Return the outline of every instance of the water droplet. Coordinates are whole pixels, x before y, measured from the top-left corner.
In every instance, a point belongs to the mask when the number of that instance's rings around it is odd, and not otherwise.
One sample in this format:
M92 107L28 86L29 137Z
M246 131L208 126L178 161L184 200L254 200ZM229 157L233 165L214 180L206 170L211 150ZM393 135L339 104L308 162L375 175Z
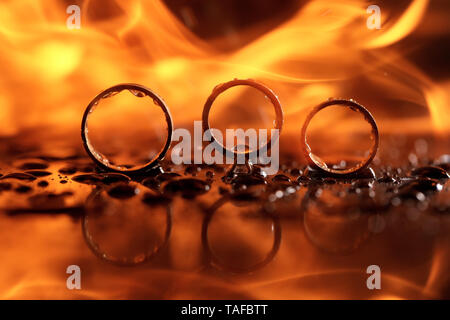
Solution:
M130 177L127 176L123 174L117 173L103 173L101 174L85 174L77 175L71 178L73 181L84 184L95 185L102 184L109 185L114 183L123 182L127 182L131 180Z
M155 177L164 173L165 173L164 169L159 165L158 165L154 167L153 167L146 171L146 175L150 176Z
M305 185L309 183L311 179L308 176L302 175L298 177L297 182L302 185Z
M233 189L237 190L238 189L242 189L246 188L250 186L260 185L264 185L267 184L266 180L260 176L252 174L242 174L237 176L233 179L232 184Z
M160 186L160 181L158 180L154 177L149 177L145 179L140 182L145 186L149 188L154 190L158 190Z
M17 187L13 190L17 193L27 193L31 191L32 189L31 187L23 185L21 185Z
M277 174L279 175L275 175L272 179L273 182L281 183L285 183L289 184L291 183L291 179L287 176L282 174Z
M445 180L449 178L450 176L445 170L439 167L435 166L424 166L426 167L422 167L414 169L410 172L410 176L427 178L441 180Z
M301 170L297 168L292 168L294 169L290 169L289 172L292 176L297 177L298 177L303 174L302 170Z
M180 194L184 198L190 199L207 192L210 190L210 185L206 182L202 180L194 178L183 178L181 179L173 180L169 182L165 185L163 194L172 195Z
M137 97L140 97L141 98L146 96L147 95L143 92L139 90L130 89L129 91L134 95Z
M377 180L380 183L386 183L391 184L389 183L394 183L397 181L392 177L391 177L386 174L385 175Z
M41 162L26 162L22 164L17 168L24 170L42 169L46 169L48 168L48 164Z
M160 174L155 177L149 177L144 179L141 183L146 186L154 190L158 190L160 186L163 182L171 180L181 176L180 174L172 172L165 172L161 174Z
M213 179L213 178L215 174L213 171L207 171L206 173L206 177L209 179Z
M445 170L449 173L450 173L450 154L446 154L442 155L433 163L437 166Z
M48 171L40 170L27 170L29 171L25 171L25 173L30 174L36 177L42 177L51 175L52 173Z
M193 164L189 165L187 165L184 172L186 175L190 174L188 175L196 176L201 170L201 166Z
M48 186L49 184L47 181L43 180L41 182L40 180L37 184L38 186L43 188Z
M86 164L86 165L79 167L79 171L83 173L90 173L94 172L96 167L95 166L94 164Z
M101 183L101 176L100 176L97 174L81 174L83 175L79 175L72 177L72 180L79 183L91 185L95 185Z
M439 181L428 179L420 179L409 182L401 187L400 187L399 191L399 195L404 199L410 199L417 200L417 193L420 192L426 195L432 193L441 191L443 189L443 185L438 182Z
M335 184L337 183L336 179L329 177L323 179L323 183L328 184Z
M105 189L90 197L86 204L86 213L83 217L83 232L88 245L95 255L104 260L123 265L133 265L147 261L156 256L165 245L170 237L171 227L171 218L170 211L167 206L151 206L143 200L142 192L125 200L111 197ZM130 188L146 188L135 183L129 183ZM143 194L153 194L149 189Z
M118 94L120 92L116 91L112 91L114 92L110 92L103 95L102 98L105 99L112 97Z
M108 185L120 182L127 182L131 180L130 177L127 176L123 174L117 173L101 173L103 174L99 174L101 178L101 182L107 185Z
M58 172L62 174L69 175L75 174L77 172L77 168L73 166L70 166L66 167L60 168Z
M121 199L127 199L132 197L138 194L140 190L134 185L133 185L121 183L112 187L107 191L108 195L114 198Z
M10 173L0 178L1 179L3 180L8 179L12 179L26 181L33 181L37 178L36 177L30 174L26 173Z
M7 191L12 189L12 184L7 182L0 182L0 191Z

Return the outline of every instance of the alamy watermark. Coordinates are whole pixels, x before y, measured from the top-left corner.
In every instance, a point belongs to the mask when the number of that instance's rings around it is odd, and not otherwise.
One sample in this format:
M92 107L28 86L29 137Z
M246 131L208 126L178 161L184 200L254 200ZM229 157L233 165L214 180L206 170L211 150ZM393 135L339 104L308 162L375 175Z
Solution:
M367 14L371 14L367 19L366 21L366 25L368 29L372 30L377 29L381 29L381 10L379 6L377 5L369 5L366 10Z
M265 166L264 170L269 176L277 173L279 169L279 137L280 133L278 129L271 129L269 134L269 129L261 129L257 130L252 128L246 130L242 129L226 129L224 143L224 134L218 129L212 128L203 132L201 121L194 121L194 134L192 138L190 130L182 128L175 129L172 138L172 142L179 142L173 146L171 154L171 159L173 163L177 165L184 164L237 164L244 165L248 162Z
M66 285L67 289L71 290L75 289L80 290L81 288L81 270L79 266L77 265L71 265L67 267L66 272L66 273L71 275L66 279Z
M70 15L67 19L66 22L66 27L69 29L80 29L81 27L81 10L79 6L77 5L69 5L66 10L66 13Z
M367 278L366 285L369 290L379 289L378 290L382 289L381 288L381 270L379 266L377 265L371 265L367 267L366 272L368 274L372 274Z

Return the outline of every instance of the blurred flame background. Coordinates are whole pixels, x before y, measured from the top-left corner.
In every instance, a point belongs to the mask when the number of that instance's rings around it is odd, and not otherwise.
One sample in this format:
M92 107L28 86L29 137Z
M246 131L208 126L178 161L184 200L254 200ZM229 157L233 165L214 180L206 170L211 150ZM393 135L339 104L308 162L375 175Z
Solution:
M369 108L379 124L382 136L407 134L435 138L440 149L449 147L450 116L450 78L448 59L450 39L450 3L444 0L380 1L382 29L370 31L366 26L368 1L358 0L325 1L321 0L293 1L250 0L246 1L128 0L3 0L0 4L0 141L21 137L30 141L44 140L51 145L53 137L63 137L63 143L56 138L53 147L70 145L81 150L79 128L82 114L89 101L100 91L117 83L134 82L148 86L164 98L171 110L176 127L187 127L200 118L204 102L215 85L236 78L254 78L266 83L278 94L285 111L285 126L281 141L282 150L296 155L300 153L290 142L297 144L302 121L308 109L330 97L353 98ZM341 272L344 261L340 260L326 270L311 274L315 253L305 251L302 260L312 262L301 270L286 271L293 276L273 283L269 280L233 287L224 281L183 272L175 274L167 270L155 270L150 279L154 289L140 287L140 277L147 277L145 268L129 270L130 278L114 277L118 293L109 289L110 274L119 273L113 266L103 266L103 273L89 268L85 275L99 290L74 293L64 289L64 273L56 280L55 275L82 245L79 241L79 229L66 217L45 217L30 224L20 219L3 221L19 233L34 235L20 245L26 252L48 251L52 259L43 260L40 256L4 249L2 261L15 261L14 271L0 272L0 298L52 297L115 298L144 294L148 297L183 298L203 297L211 291L218 297L303 298L341 297L359 297L345 290L346 276L328 279ZM417 282L426 282L425 287L392 276L389 286L399 288L399 297L421 297L435 290L449 253L438 247L430 276ZM71 30L66 27L66 7L73 4L81 6L81 30ZM313 280L321 274L331 287L328 293L318 292ZM2 243L15 243L13 233L2 235ZM77 258L80 264L90 259L90 252ZM280 261L286 261L287 252L280 252ZM68 250L60 250L63 243Z
M281 4L274 1L252 1L227 3L194 1L69 1L2 1L0 23L2 80L0 87L2 135L14 135L26 128L36 126L68 129L79 126L80 114L93 96L105 88L121 82L142 83L159 93L170 106L177 126L199 119L205 99L216 84L236 78L255 78L267 83L278 93L286 113L286 132L298 131L305 110L330 97L354 98L367 106L381 123L384 131L404 130L440 133L447 133L450 121L448 104L449 74L443 74L448 35L448 4L444 1L415 0L392 3L380 1L382 29L369 30L366 26L368 2L355 0L341 1L288 1ZM81 30L69 30L65 23L68 16L65 10L70 3L81 6ZM434 77L427 71L442 72ZM179 112L188 106L189 112ZM436 51L442 60L435 59ZM427 69L421 68L414 59Z

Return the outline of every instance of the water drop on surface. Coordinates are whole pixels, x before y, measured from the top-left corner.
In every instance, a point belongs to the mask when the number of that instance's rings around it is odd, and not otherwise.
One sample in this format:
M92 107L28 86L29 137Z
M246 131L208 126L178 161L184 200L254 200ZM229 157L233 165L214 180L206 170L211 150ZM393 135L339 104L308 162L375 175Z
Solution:
M7 174L0 178L2 180L8 179L12 179L26 181L33 181L37 178L36 177L30 174L26 173L9 173L11 174Z
M26 170L35 170L33 169L40 170L46 169L48 168L48 164L47 163L39 162L25 162L19 166L19 169Z
M29 174L30 174L36 177L42 177L51 175L52 173L48 171L40 170L30 170L23 172Z
M22 185L21 185L17 187L13 190L17 193L27 193L33 190L32 189L32 188L28 186Z
M134 90L132 89L128 91L132 92L131 93L137 97L140 97L141 98L146 96L147 95L143 92L138 90Z
M164 186L164 194L170 195L174 195L178 194L187 199L191 199L203 194L210 190L210 185L206 182L202 180L194 178L181 178L183 179L178 179L170 181Z
M289 184L291 183L291 179L287 176L282 174L277 174L279 175L275 175L272 179L273 182L285 183Z
M12 184L8 182L0 182L0 191L7 191L12 189Z
M447 172L447 171L442 168L435 166L426 166L424 167L413 169L410 173L411 176L427 178L441 180L447 180L450 176Z
M40 187L44 188L48 186L49 184L48 182L43 180L44 181L39 181L37 185Z

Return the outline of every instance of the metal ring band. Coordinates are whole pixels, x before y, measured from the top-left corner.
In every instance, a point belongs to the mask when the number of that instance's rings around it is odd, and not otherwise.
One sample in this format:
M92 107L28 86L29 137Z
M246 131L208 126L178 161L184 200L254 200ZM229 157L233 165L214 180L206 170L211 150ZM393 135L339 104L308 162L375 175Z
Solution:
M338 175L344 175L359 172L367 167L371 162L377 153L379 142L379 134L377 125L371 113L363 106L352 100L338 99L334 99L325 102L315 107L308 115L303 125L301 133L301 149L303 154L310 164L317 168L326 172ZM371 132L373 138L373 142L368 157L352 168L339 170L330 168L324 163L318 160L319 158L313 154L307 142L306 133L308 126L313 117L321 110L330 106L334 106L336 105L347 107L362 114L365 120L370 124L372 129Z
M244 85L252 87L262 92L270 99L275 111L276 117L274 129L281 131L283 123L283 112L281 104L275 93L268 87L251 79L244 80L234 79L234 80L218 85L214 88L211 94L208 98L204 106L202 116L202 120L203 132L208 134L210 139L212 139L215 144L217 149L221 151L223 155L232 158L236 155L240 154L244 154L249 157L253 155L256 155L259 150L265 148L270 148L272 140L268 139L267 143L263 146L261 146L255 150L246 150L243 152L238 152L228 149L216 140L210 129L209 116L212 105L217 97L222 93L228 89L235 86Z
M149 89L139 84L126 83L124 84L118 84L103 91L92 100L87 107L83 115L81 126L81 134L84 148L93 161L101 168L107 171L111 171L132 174L144 172L156 166L158 162L164 158L171 144L173 127L172 118L169 109L163 100L155 93ZM88 136L87 124L89 115L97 105L101 99L110 94L123 91L124 90L135 90L143 93L153 99L154 102L161 108L164 113L167 124L167 139L163 148L154 159L137 169L126 169L122 170L108 165L105 161L101 161L95 154L96 154L95 150L90 143Z

